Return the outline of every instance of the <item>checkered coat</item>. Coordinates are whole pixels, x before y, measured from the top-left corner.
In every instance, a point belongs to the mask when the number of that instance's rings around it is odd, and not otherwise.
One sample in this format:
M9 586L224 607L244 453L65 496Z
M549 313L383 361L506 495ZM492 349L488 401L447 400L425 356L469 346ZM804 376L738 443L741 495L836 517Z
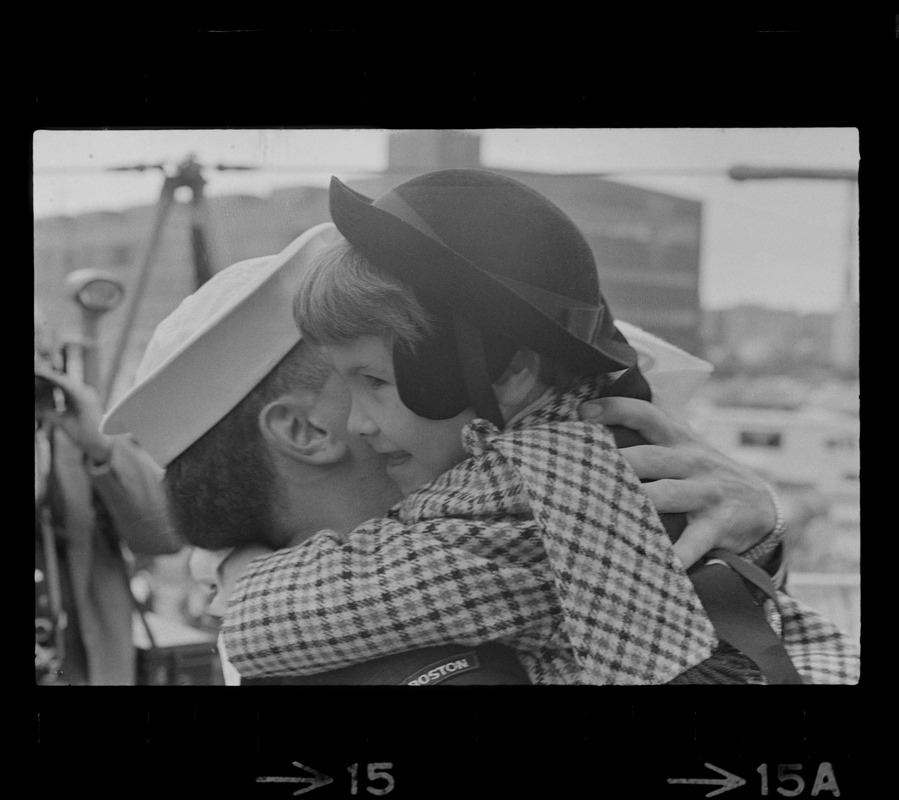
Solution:
M577 405L598 395L600 387L590 382L524 417L503 433L484 420L476 420L464 429L463 440L470 457L393 508L387 518L367 522L345 537L325 530L295 548L253 562L232 595L223 631L232 664L245 676L316 674L396 652L453 642L471 646L496 640L514 648L533 683L602 685L754 681L753 667L739 654L723 654L715 634L655 512L606 428L578 421Z

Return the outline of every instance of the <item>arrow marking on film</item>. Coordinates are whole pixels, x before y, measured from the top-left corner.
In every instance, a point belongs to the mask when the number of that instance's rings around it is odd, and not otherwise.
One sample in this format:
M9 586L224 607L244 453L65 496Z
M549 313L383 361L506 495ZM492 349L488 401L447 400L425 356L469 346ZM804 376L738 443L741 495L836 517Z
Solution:
M301 770L306 770L312 777L302 776L298 777L288 776L279 776L260 777L255 780L260 783L305 783L309 785L294 792L293 795L297 796L317 788L333 783L334 779L318 771L299 762L292 762L293 766Z
M669 784L679 783L684 784L711 785L720 785L720 788L714 790L705 795L711 797L744 785L746 781L740 777L706 762L705 767L719 773L724 778L690 779L668 779Z

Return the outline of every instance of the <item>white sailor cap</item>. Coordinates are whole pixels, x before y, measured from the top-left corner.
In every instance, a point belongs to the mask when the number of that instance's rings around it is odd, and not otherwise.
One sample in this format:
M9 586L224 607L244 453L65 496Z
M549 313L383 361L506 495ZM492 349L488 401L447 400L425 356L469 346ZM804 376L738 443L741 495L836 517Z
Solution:
M131 433L160 466L164 467L220 421L277 364L301 338L292 315L293 295L299 280L313 257L339 236L331 223L324 223L306 231L276 255L242 261L219 272L186 299L157 326L138 367L135 384L104 416L101 429L108 434Z

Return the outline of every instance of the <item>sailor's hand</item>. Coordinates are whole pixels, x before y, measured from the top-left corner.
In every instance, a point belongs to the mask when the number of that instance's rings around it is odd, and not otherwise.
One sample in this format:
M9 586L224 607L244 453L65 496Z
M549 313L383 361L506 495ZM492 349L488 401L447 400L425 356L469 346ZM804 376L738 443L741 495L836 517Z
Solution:
M97 464L109 460L112 447L112 438L101 432L102 405L96 390L70 376L36 365L35 374L43 377L59 388L65 396L65 408L60 411L52 409L41 411L42 418L64 432L81 451Z
M628 398L604 398L582 404L579 411L582 419L608 425L620 425L638 431L650 444L622 448L621 453L642 481L645 490L659 513L686 512L689 523L673 547L685 566L689 567L711 549L719 547L742 553L764 538L776 526L776 511L765 482L751 471L706 444L688 427L649 402Z

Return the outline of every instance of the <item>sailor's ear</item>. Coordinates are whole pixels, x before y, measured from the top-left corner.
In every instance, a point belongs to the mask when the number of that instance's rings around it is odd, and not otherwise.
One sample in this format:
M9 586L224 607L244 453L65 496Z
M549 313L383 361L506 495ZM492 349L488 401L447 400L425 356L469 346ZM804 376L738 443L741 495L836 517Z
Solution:
M514 408L520 406L531 394L534 389L540 382L539 376L541 361L539 355L533 351L522 348L515 353L508 367L493 386L494 391L497 401L501 408Z
M334 430L313 421L311 412L314 406L314 398L287 394L269 402L260 412L258 419L260 432L269 445L284 456L313 465L326 465L339 462L347 454L347 445L343 438L337 436Z

